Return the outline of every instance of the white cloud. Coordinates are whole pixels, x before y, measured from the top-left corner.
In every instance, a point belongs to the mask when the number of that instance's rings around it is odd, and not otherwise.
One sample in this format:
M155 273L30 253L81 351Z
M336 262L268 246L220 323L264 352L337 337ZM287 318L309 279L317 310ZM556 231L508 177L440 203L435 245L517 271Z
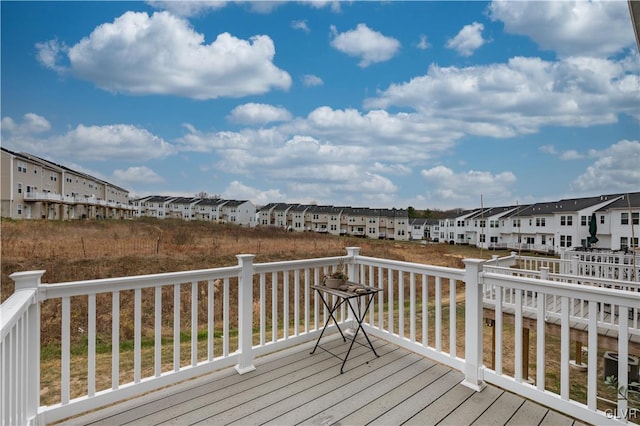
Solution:
M397 163L395 164L386 164L376 161L371 169L372 170L378 173L381 173L397 175L409 175L411 172L411 168L407 167L406 165Z
M37 137L37 134L48 130L51 126L46 119L35 114L25 114L25 121L17 126L10 118L2 118L3 132L6 124L11 130L7 135L3 135L3 145L8 146L16 150L33 153L47 153L53 158L67 162L70 160L87 161L133 160L140 161L156 158L162 158L173 154L177 151L172 145L145 129L130 125L122 124L99 126L86 126L81 124L64 134L53 136L47 138Z
M338 33L334 25L330 28L334 39L331 42L331 46L338 50L351 56L360 58L359 66L364 68L374 63L383 62L389 60L397 53L400 48L400 43L397 39L385 36L379 32L371 30L366 24L361 23L357 25L356 29L348 31L342 33Z
M339 13L341 10L341 4L344 0L306 0L301 2L303 3L317 9L320 9L328 6L332 12Z
M196 16L204 13L210 10L214 11L225 7L229 2L220 0L213 1L207 0L203 1L191 0L183 1L169 0L165 1L157 0L148 0L146 3L157 9L163 10L167 10L174 14L174 15L186 17Z
M425 35L420 35L420 40L417 45L418 48L422 50L426 50L427 49L431 46L429 42L427 40L427 36Z
M454 120L460 129L469 134L497 137L512 137L517 135L534 133L544 126L571 126L584 127L617 122L617 115L623 113L638 119L640 98L640 77L636 74L631 74L626 60L616 61L588 58L570 58L556 62L545 61L539 58L514 57L504 64L495 64L472 66L463 68L430 66L426 75L414 77L410 81L393 85L378 93L378 97L365 100L365 108L409 107L432 119Z
M225 199L248 200L259 206L265 205L272 202L291 202L289 198L278 189L274 189L262 190L246 185L239 181L236 180L231 182L221 195L221 197Z
M435 194L440 198L447 201L461 204L474 205L479 204L480 196L485 195L495 199L508 199L510 194L510 188L516 181L515 175L511 172L504 172L496 174L492 174L491 172L470 170L466 172L456 173L451 169L444 166L437 166L431 169L427 169L420 171L422 176L430 187L430 192Z
M162 183L166 180L146 166L138 166L136 167L130 167L125 170L116 169L113 173L113 181L117 182L121 185L149 184Z
M565 1L493 1L489 8L489 16L495 21L502 21L506 32L528 36L536 42L542 49L555 51L561 56L593 56L606 57L619 52L627 48L634 47L635 41L628 8L627 1Z
M88 36L68 49L69 72L78 78L92 81L100 88L113 92L131 94L155 94L174 95L198 99L212 99L220 97L238 97L255 94L262 94L274 89L288 89L292 83L289 74L274 65L275 47L270 37L263 35L254 36L249 41L239 39L227 33L221 33L211 44L205 44L203 35L195 32L188 22L167 12L157 12L150 16L145 13L127 12L112 22L100 25ZM38 56L48 58L52 57L51 48L47 43L41 43ZM46 59L49 67L59 69L60 65L51 63L51 59Z
M309 74L302 76L302 82L305 87L309 87L320 86L324 84L324 81L319 77L315 75Z
M586 155L578 152L577 150L569 150L561 152L557 151L554 145L543 145L538 149L542 152L546 154L558 156L559 159L564 160L573 160L582 159L586 157Z
M579 176L572 182L571 186L573 190L591 194L600 192L604 193L611 192L611 188L619 188L618 191L637 191L640 186L640 141L621 140L604 150L597 152L590 152L590 156L596 158L595 162L585 170L583 174Z
M27 113L23 116L23 120L21 123L17 123L10 117L2 117L1 126L2 131L16 135L28 135L46 132L51 129L51 125L47 119L34 113Z
M484 28L483 24L474 21L472 24L464 26L454 38L447 40L446 47L457 51L461 55L467 57L471 55L480 47L486 43L482 36L482 32Z
M36 56L37 60L45 67L61 73L64 72L64 67L57 65L61 59L63 54L68 51L68 48L54 39L40 43L36 43L36 47L37 51Z
M291 113L284 108L265 104L253 103L247 103L236 107L233 109L227 118L232 122L251 125L254 124L265 124L271 122L284 121L288 121L292 119Z
M310 33L310 29L307 24L306 20L296 20L291 22L291 26L292 28L301 30L307 33Z

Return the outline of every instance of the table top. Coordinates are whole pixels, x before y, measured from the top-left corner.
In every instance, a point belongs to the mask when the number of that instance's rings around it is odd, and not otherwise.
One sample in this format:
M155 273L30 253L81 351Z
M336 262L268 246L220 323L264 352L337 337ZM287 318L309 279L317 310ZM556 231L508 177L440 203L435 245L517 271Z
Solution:
M369 295L383 290L376 287L367 286L362 284L347 281L339 288L330 288L324 285L312 285L311 288L320 291L330 294L345 298L359 297Z

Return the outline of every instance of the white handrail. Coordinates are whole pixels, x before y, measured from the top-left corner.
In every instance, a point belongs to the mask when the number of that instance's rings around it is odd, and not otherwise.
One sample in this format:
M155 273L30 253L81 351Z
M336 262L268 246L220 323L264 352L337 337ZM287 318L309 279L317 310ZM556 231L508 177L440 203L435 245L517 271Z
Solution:
M3 358L1 386L2 424L52 422L220 368L234 366L241 373L254 369L253 359L257 356L315 339L327 317L327 310L319 304L309 286L319 283L324 275L342 265L347 268L349 279L383 289L376 297L365 320L367 332L462 371L467 385L476 390L491 382L591 423L620 423L621 419L608 419L595 403L596 375L590 370L587 404L571 400L568 390L569 330L575 316L569 301L581 300L589 313L583 317L588 328L590 342L599 329L606 327L619 333L618 351L621 356L628 354L630 337L636 335L637 320L629 321L626 315L640 305L640 293L570 283L573 277L549 274L544 266L540 272L525 271L529 276L514 276L525 272L499 266L512 264L515 256L487 261L466 259L465 270L361 256L357 247L349 247L345 256L254 264L252 255L238 255L238 265L221 268L53 284L39 284L42 271L13 274L17 291L2 305L0 354ZM515 373L509 377L498 364L494 372L483 365L483 311L488 301L496 313L497 345L502 349L502 313L509 311L515 315L516 324L522 324L525 315L536 320L539 328L537 346L544 347L544 318L555 315L562 331L561 348L562 387L557 395L544 388L545 356L538 348L537 386L527 384L521 373L523 334L517 326L515 336ZM47 407L39 407L39 375L30 370L33 363L39 367L39 301L60 300L62 361L60 402ZM87 314L88 360L86 393L71 395L70 382L74 373L70 368L71 319ZM96 346L99 329L112 328L112 381L108 389L96 389ZM129 337L134 343L131 383L119 383L120 344ZM144 367L142 329L153 329L153 366ZM612 305L620 315L616 321L608 323L596 309L596 303ZM162 338L173 338L173 353L164 361L162 351ZM96 322L97 308L106 303L112 320ZM562 310L550 312L545 305L547 298L558 298ZM199 349L198 332L206 331L206 355ZM348 310L342 309L337 314L338 322L352 322ZM29 369L19 362L29 350ZM180 344L182 334L191 334L191 343ZM131 327L130 337L119 334L121 327ZM625 369L618 374L622 384L628 377ZM163 361L172 362L172 369L163 371ZM76 298L87 298L87 304L77 304ZM589 355L589 369L598 360ZM457 350L458 344L464 344L464 355ZM253 327L259 331L253 344ZM617 409L624 411L626 404L621 402ZM172 306L171 310L165 313L162 306ZM230 339L237 330L238 340ZM85 305L87 313L78 310Z

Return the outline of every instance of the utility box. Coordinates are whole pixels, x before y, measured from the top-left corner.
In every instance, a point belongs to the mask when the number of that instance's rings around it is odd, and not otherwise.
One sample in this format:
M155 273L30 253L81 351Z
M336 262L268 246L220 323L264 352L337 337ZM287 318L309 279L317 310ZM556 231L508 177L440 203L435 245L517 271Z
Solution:
M604 380L610 376L618 377L618 368L619 354L615 352L605 352L604 357ZM639 369L640 358L633 356L628 356L628 382L640 382Z

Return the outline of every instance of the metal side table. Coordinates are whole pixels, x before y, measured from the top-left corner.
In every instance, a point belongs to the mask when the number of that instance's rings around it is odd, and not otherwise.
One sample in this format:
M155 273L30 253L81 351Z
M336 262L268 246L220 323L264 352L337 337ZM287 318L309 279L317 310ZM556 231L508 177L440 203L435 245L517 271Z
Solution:
M344 286L349 286L349 290L342 290L334 288L330 288L323 285L314 285L310 287L314 289L329 313L320 335L313 350L310 354L314 354L317 348L320 348L343 361L340 372L343 373L344 367L355 342L366 347L364 344L356 341L359 332L361 331L368 343L369 347L377 357L379 357L368 336L362 325L374 297L381 289L350 282L346 282ZM327 326L332 319L336 325L345 343L347 338L341 329L339 324L334 315L338 308L346 303L358 324L353 337L349 338L351 341L349 348L344 359L319 345ZM365 308L356 310L351 302L352 300L358 302L365 301L359 305ZM333 305L330 304L330 296L336 296Z

